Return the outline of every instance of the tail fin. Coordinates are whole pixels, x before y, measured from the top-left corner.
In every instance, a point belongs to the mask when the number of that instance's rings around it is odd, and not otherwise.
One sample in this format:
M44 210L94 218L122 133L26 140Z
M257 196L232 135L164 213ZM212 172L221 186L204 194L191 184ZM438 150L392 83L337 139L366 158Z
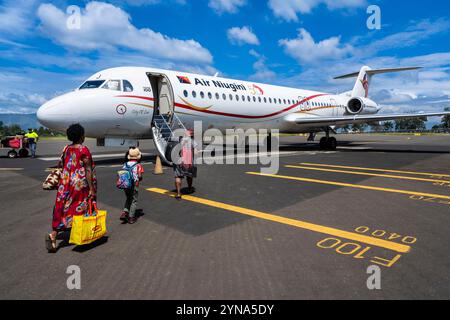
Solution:
M335 79L341 79L352 78L357 77L357 80L353 89L352 93L352 97L363 97L367 98L369 93L369 89L372 76L378 74L390 73L397 72L413 70L421 69L421 67L392 68L388 69L372 69L367 66L361 68L360 72L357 72L341 76L334 78Z

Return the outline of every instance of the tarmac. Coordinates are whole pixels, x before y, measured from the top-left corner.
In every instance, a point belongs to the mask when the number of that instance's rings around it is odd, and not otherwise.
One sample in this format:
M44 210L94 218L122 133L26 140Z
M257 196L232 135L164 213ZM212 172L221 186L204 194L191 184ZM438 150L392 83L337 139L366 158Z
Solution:
M106 237L88 246L72 246L63 239L57 254L46 253L43 236L50 231L55 192L42 190L42 183L66 141L54 139L41 141L38 146L38 158L14 159L0 158L0 201L2 209L0 224L0 299L183 299L257 300L312 299L450 299L450 136L378 135L338 135L339 146L336 151L320 151L317 144L307 143L304 136L282 137L279 155L280 167L276 174L261 173L261 165L248 163L254 155L248 154L241 157L247 164L199 165L194 194L184 195L182 202L173 198L174 181L172 168L165 166L163 175L153 175L155 153L152 140L143 142L145 176L140 188L139 201L140 217L135 225L123 224L118 220L126 197L115 186L116 173L122 162L125 150L95 147L93 139L87 141L97 166L99 208L108 212L108 232ZM81 290L68 290L68 266L79 266L81 273ZM373 272L379 273L379 289L373 289Z

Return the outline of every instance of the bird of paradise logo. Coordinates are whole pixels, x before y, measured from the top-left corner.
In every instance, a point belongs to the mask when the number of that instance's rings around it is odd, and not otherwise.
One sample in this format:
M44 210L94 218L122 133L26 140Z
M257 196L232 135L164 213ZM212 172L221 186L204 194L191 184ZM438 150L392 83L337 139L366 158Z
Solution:
M369 93L369 85L368 76L369 75L365 74L363 79L361 80L360 80L365 91L365 98L367 98Z
M264 95L264 91L258 86L254 84L251 86L249 86L250 93L253 95Z

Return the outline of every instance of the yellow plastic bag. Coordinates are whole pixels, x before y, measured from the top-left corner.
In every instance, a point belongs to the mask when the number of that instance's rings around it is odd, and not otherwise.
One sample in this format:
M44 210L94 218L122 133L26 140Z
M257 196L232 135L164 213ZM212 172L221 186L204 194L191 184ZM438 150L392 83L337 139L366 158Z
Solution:
M95 203L90 203L89 206L88 215L73 216L72 228L71 230L69 243L77 245L84 245L89 244L101 238L105 235L107 231L106 226L106 222L107 212L103 210L98 210Z

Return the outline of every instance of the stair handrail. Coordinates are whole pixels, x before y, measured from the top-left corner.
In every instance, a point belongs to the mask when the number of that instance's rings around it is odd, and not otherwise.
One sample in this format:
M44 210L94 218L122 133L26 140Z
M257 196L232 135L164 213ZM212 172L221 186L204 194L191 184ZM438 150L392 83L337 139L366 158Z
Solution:
M177 113L173 113L174 119L175 117L177 124L178 122L178 126L179 126L185 130L185 131L187 130L183 123L182 122L176 114Z
M153 121L153 123L155 127L157 130L158 139L163 139L162 129L163 125L161 122L161 125L158 125L157 121ZM162 118L166 124L167 126L167 122L165 120L163 116L161 115L157 115L154 117L161 118Z
M171 124L168 123L164 115L159 114L157 119L162 119L161 125L159 125L155 120L154 123L156 128L157 128L160 138L165 140L169 140L173 139L174 133L174 127L177 126L178 128L182 128L184 131L188 131L187 130L183 123L175 113L173 113L172 116L172 120L173 120ZM170 138L167 139L162 136L163 135L162 130L164 129L164 125L170 132Z

